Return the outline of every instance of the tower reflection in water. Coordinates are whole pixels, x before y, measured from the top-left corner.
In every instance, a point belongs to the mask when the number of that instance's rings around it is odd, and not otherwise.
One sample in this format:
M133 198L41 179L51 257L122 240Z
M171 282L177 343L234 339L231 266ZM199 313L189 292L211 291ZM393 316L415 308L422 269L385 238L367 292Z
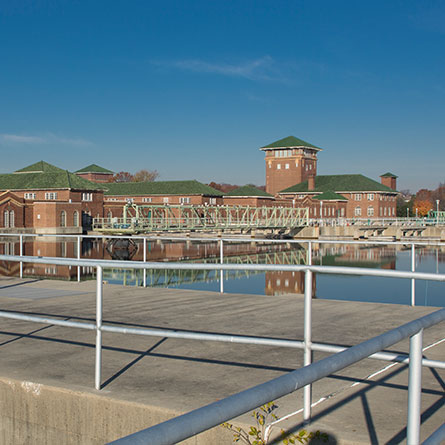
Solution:
M396 253L404 246L374 246L334 244L326 245L313 243L312 257L313 264L396 269ZM307 264L308 256L306 244L238 242L231 243L225 242L224 247L224 262L235 264L272 264L295 265ZM219 244L215 242L196 241L176 242L155 240L146 242L146 261L174 262L219 263ZM304 272L275 271L271 272L235 271L224 271L224 281L249 280L256 283L249 293L256 293L268 295L303 295L305 290ZM143 240L120 240L84 239L81 244L80 258L97 259L143 261ZM219 272L213 271L185 270L165 270L146 270L146 282L148 286L170 287L168 286L185 287L201 283L218 283L220 276ZM77 258L77 243L75 239L67 238L56 241L52 238L40 237L36 239L28 238L24 243L24 255L33 256ZM58 278L68 280L77 280L77 267L34 264L24 263L24 277ZM130 285L142 285L144 280L144 271L115 269L111 268L104 271L104 279L109 282ZM3 261L0 264L0 276L19 276L19 263ZM0 243L0 254L13 255L20 251L19 242L2 239ZM81 267L81 279L92 279L95 275L95 267ZM443 261L445 256L443 252L434 251L438 261ZM252 281L252 277L260 278L261 274L264 278L262 289L258 285L258 279ZM316 296L316 277L314 273L312 295ZM418 249L419 256L428 255L427 249ZM241 286L244 292L246 286Z

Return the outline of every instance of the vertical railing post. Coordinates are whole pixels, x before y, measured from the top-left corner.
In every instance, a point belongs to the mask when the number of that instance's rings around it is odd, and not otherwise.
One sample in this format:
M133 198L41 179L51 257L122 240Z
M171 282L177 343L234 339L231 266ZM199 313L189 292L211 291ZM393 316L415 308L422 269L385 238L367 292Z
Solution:
M95 389L100 391L101 387L101 373L102 345L102 317L103 295L103 270L102 266L97 266L96 281L96 338L95 371Z
M220 264L223 264L224 260L223 247L223 239L221 239L220 242ZM220 293L224 293L224 284L223 280L224 276L223 274L223 270L221 270L220 273Z
M81 236L78 236L77 239L77 259L80 260L81 248ZM77 281L80 282L80 277L81 273L80 265L78 265L77 268Z
M411 271L415 273L416 261L416 257L415 246L416 245L412 244L411 249ZM415 306L415 278L411 279L411 306Z
M312 328L312 270L305 270L305 277L304 300L304 366L310 365L312 361L312 353L311 346L312 342L311 338ZM303 392L303 418L305 422L310 421L311 415L312 385L310 384L304 387Z
M407 432L407 444L412 445L416 445L420 444L420 420L421 396L422 362L422 350L423 330L422 328L419 332L410 337L409 368L408 399Z
M310 240L308 243L308 254L307 263L308 265L312 265L312 243Z
M147 257L147 246L146 239L144 236L143 243L143 261L145 264ZM144 267L143 272L143 283L144 289L146 286L146 270Z
M20 246L19 247L20 256L22 257L23 255L23 236L24 235L20 234L19 239ZM24 262L20 261L20 278L23 278L23 263Z

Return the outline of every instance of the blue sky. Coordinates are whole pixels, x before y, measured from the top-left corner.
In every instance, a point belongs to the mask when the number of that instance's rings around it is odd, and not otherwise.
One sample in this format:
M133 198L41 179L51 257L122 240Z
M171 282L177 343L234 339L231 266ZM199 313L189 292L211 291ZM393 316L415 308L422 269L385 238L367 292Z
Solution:
M248 1L114 1L0 0L0 149L2 156L0 172L9 172L42 159L73 171L94 162L115 171L136 171L143 168L159 170L160 179L197 179L203 181L264 184L264 155L257 148L292 134L325 149L319 156L319 174L361 173L378 180L378 174L390 171L399 176L398 189L433 188L445 180L445 2L437 0L335 1Z

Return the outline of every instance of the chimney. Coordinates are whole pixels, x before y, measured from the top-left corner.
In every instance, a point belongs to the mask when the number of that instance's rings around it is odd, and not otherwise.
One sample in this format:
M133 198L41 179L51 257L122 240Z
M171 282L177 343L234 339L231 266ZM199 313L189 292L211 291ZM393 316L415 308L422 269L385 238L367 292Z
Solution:
M310 175L308 178L308 191L313 191L315 188L315 177L314 175Z
M393 174L388 172L380 176L382 185L384 185L394 190L396 190L396 184L397 176Z

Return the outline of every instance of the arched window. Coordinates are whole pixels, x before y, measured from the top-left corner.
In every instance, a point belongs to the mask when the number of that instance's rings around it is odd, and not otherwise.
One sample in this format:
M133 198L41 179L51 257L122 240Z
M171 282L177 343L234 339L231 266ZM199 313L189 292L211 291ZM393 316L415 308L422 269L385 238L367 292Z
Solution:
M60 226L62 227L66 227L66 213L63 209L60 215Z
M7 228L9 227L9 212L10 211L6 210L4 212L4 227Z
M356 207L355 210L355 216L361 216L361 207Z
M79 225L79 213L78 211L74 211L73 216L73 226L78 227Z
M107 218L111 219L112 217L113 216L111 211L110 210L107 214Z
M14 210L11 210L9 213L9 227L13 228L14 226L15 228L15 214Z

